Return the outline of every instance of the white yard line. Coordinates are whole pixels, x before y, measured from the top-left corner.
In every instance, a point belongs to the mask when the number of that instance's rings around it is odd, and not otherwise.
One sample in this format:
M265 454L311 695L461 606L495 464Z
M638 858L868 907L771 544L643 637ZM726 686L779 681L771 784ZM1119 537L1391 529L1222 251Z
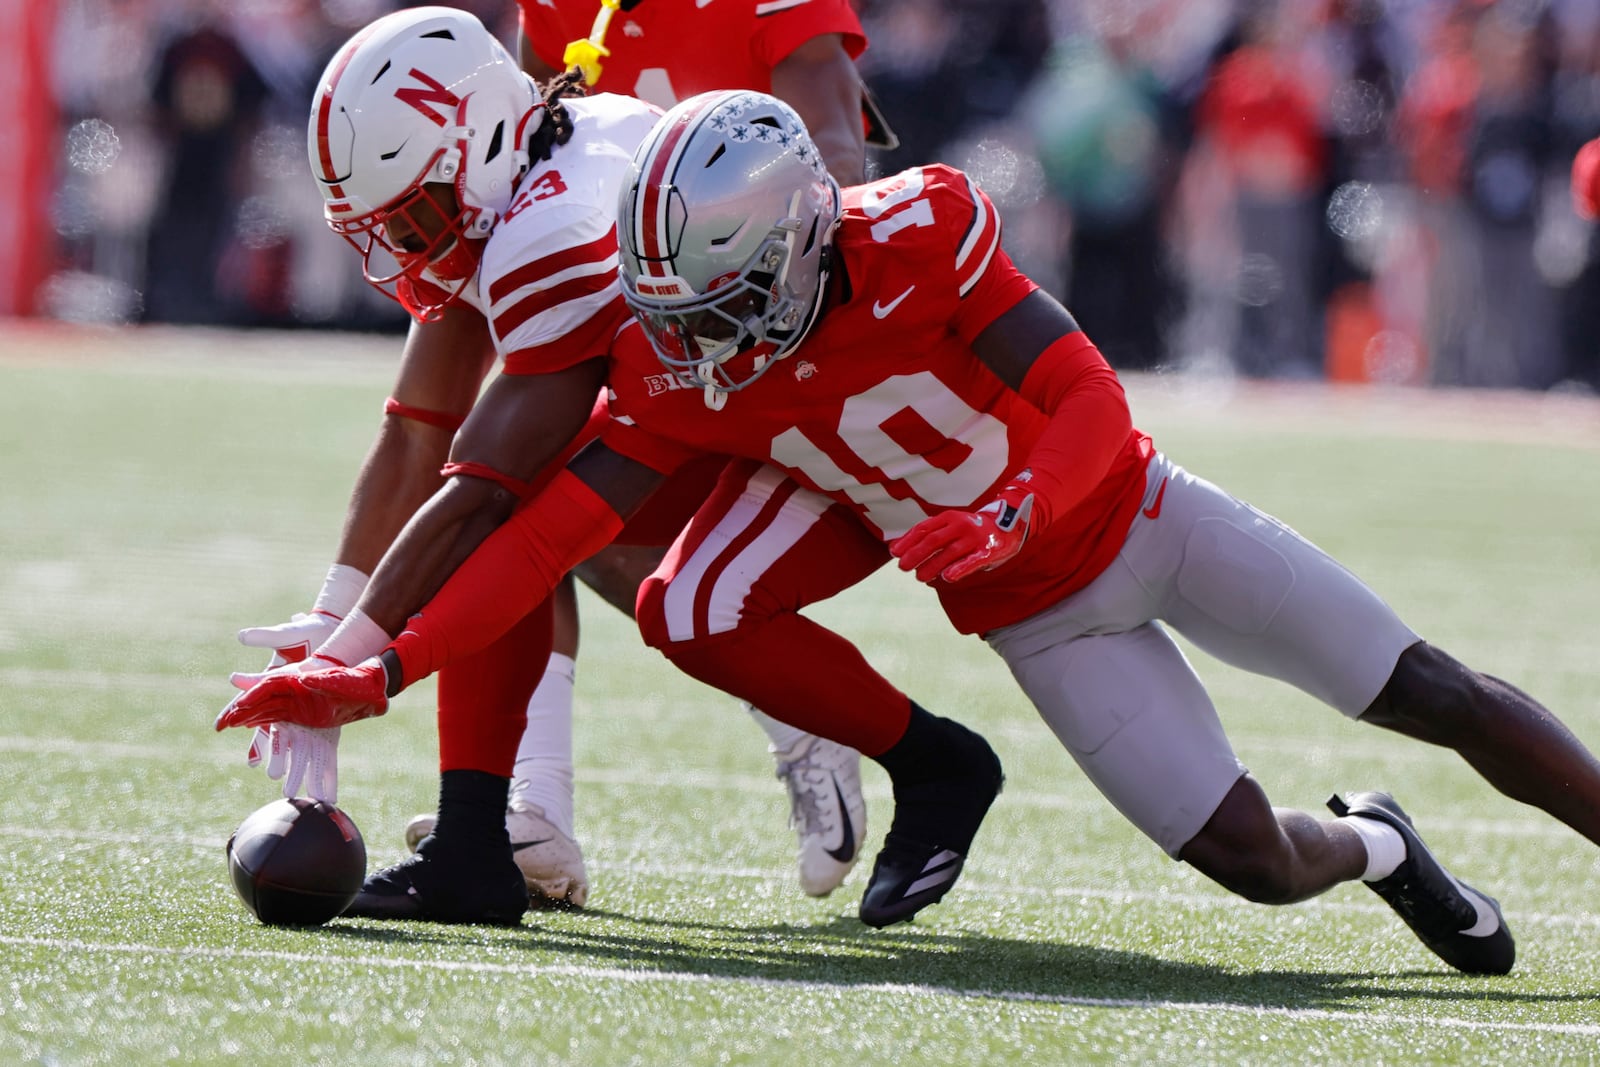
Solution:
M1201 910L1242 907L1240 900L1219 890L1214 893L1187 893L1168 890L1138 890L1077 885L1034 885L969 873L960 882L962 892L1000 899L1045 899L1067 901L1104 901L1116 904L1151 903ZM714 881L732 879L788 884L794 873L786 867L758 867L687 863L609 862L595 858L606 851L604 839L588 838L588 866L600 879L609 874L675 881ZM51 842L55 844L79 843L122 845L137 843L144 851L154 847L177 847L222 853L225 838L191 835L53 829L0 824L0 837ZM1600 928L1600 914L1563 913L1534 913L1516 909L1514 915L1517 925L1530 924L1556 928ZM1360 896L1349 899L1315 899L1295 905L1293 911L1318 910L1355 913L1388 914L1387 906ZM861 885L843 891L853 894Z
M1513 1032L1600 1037L1600 1024L1490 1021L1423 1015L1277 1007L1210 1001L1091 997L915 983L859 983L563 965L509 964L476 961L399 959L387 956L322 954L224 948L183 948L135 943L98 943L79 940L0 935L0 944L92 956L163 956L178 959L256 960L401 971L488 974L630 983L663 983L693 985L723 985L808 991L885 993L908 998L989 1000L1068 1007L1131 1009L1349 1023L1365 1029L1375 1025L1422 1025L1472 1032Z
M65 755L79 763L148 760L169 764L189 761L237 767L241 773L249 772L243 762L244 733L240 730L238 752L219 753L203 745L172 746L111 741L90 741L61 737L0 736L0 754ZM574 771L579 784L663 790L702 790L772 795L778 788L770 776L717 772L685 767L646 771L635 768L579 767ZM1526 819L1510 818L1496 819L1428 817L1428 828L1434 832L1557 840L1571 839L1573 832L1551 819L1535 815ZM1006 808L1017 807L1065 813L1093 814L1106 812L1105 802L1091 795L1065 796L1040 788L1027 789L1009 781L1001 801ZM389 764L380 754L341 754L340 765L345 769ZM865 784L863 791L869 800L886 803L891 795L886 783ZM0 825L0 836L11 831Z

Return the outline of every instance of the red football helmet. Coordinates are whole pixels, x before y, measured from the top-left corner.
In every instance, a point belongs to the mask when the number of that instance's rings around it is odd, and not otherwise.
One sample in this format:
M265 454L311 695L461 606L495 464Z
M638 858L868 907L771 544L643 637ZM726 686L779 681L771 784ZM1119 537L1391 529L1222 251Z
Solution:
M464 11L438 6L399 11L370 23L340 49L323 73L310 115L308 145L311 166L325 201L324 218L361 253L366 280L402 303L417 321L430 321L457 298L475 274L483 243L510 202L518 180L528 167L527 138L537 127L544 108L536 86L479 20ZM433 195L428 183L449 184L455 197Z

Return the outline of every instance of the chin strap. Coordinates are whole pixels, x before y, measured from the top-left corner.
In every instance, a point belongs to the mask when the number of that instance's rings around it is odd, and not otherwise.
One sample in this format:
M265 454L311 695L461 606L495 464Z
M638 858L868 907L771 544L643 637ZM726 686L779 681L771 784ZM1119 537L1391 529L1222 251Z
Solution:
M714 384L708 383L704 385L703 399L707 408L713 411L720 411L727 403L728 393Z

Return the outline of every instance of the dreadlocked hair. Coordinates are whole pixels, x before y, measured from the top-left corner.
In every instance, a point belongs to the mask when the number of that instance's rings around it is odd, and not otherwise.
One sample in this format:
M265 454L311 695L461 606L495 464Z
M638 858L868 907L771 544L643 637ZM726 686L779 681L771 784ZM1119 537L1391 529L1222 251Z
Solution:
M587 96L582 69L574 67L548 81L542 89L547 118L535 132L529 144L530 162L538 162L550 159L556 146L567 144L574 132L574 124L571 116L561 102L564 98Z

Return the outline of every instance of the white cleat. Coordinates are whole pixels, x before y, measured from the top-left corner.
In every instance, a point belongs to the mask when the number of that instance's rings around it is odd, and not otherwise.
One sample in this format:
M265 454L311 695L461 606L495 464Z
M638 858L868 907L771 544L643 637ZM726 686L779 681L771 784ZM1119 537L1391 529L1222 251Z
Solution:
M415 816L407 823L404 832L405 843L410 852L415 853L422 840L431 834L436 823L436 815L432 813L423 813Z
M547 820L543 808L514 797L507 808L506 823L514 859L523 874L534 906L551 906L581 908L586 904L589 887L580 846ZM437 817L429 812L410 819L405 829L406 845L413 851L432 832Z
M786 751L773 751L778 762L777 777L785 782L791 802L791 824L799 837L798 864L801 887L806 894L822 898L840 886L858 860L866 832L866 813L859 772L860 756L856 750L819 737L808 736Z

